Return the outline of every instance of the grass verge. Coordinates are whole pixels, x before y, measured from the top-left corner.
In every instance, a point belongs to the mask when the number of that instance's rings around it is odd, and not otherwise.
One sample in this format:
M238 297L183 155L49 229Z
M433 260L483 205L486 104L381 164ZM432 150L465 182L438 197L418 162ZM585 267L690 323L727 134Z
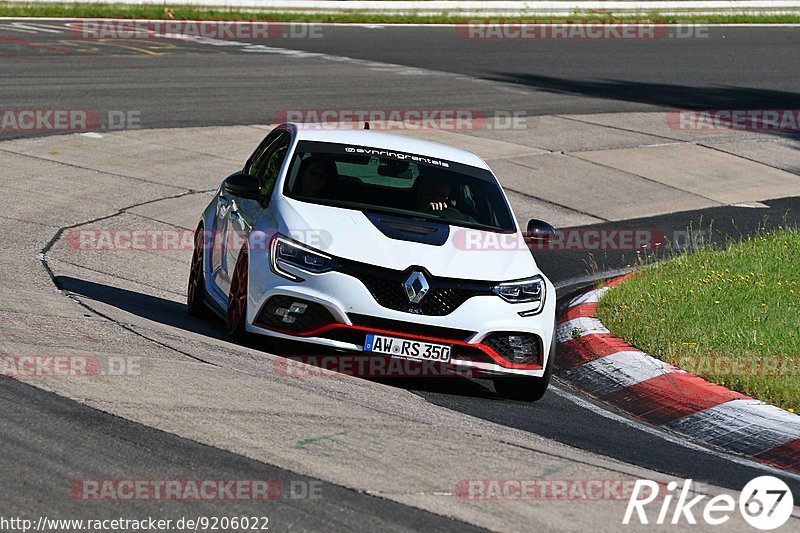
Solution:
M610 331L651 355L714 382L792 411L800 411L800 229L763 232L749 239L716 248L706 248L654 264L607 293L598 306L598 316Z
M92 3L46 4L15 2L0 2L0 16L11 17L93 18L219 20L256 20L312 22L363 23L414 23L418 24L478 22L483 21L495 22L558 23L616 23L620 22L637 23L695 24L714 23L800 23L800 12L793 14L754 14L750 13L709 15L664 15L657 13L644 13L613 17L603 13L577 13L568 17L523 16L519 17L468 17L439 14L416 14L396 15L376 13L308 14L295 13L219 9L177 5L132 5L105 3Z

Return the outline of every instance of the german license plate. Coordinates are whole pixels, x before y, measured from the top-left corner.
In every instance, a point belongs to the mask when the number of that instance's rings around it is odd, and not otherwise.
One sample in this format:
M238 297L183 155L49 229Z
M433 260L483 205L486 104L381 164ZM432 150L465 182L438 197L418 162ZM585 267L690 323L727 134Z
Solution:
M450 362L451 346L396 338L381 335L371 334L367 334L364 346L364 351L369 352L380 353L402 358L446 363Z

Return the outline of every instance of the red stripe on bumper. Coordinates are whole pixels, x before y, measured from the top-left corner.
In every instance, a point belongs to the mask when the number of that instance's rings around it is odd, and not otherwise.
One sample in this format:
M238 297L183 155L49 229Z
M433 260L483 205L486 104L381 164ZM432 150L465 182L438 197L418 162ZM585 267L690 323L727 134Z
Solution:
M291 331L255 323L255 326L302 338L317 337L336 329L343 329L396 337L412 340L465 347L480 350L495 363L505 368L520 370L541 370L543 365L535 364L520 364L511 362L505 359L493 349L481 343L473 344L462 341L425 336L411 335L407 333L340 323L333 323L310 330L300 331Z

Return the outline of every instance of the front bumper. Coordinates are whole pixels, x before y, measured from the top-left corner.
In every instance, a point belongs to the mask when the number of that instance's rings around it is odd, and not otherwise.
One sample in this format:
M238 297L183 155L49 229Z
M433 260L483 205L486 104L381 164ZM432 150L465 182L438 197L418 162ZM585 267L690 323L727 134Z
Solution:
M266 260L256 268L252 262L262 260L257 256L251 256L247 328L249 332L290 340L298 340L341 350L363 352L366 335L370 333L452 346L450 366L481 375L518 375L541 377L546 367L554 332L555 289L545 277L546 295L543 310L534 316L522 317L519 313L530 309L530 304L511 304L494 295L473 296L446 316L420 315L389 309L378 304L364 284L355 277L336 271L317 274L296 270L305 281L297 283L279 276L271 271ZM271 298L279 296L319 305L329 313L329 317L305 327L283 327L258 318ZM540 356L536 363L517 363L497 349L497 343L492 341L500 333L523 334L536 338Z

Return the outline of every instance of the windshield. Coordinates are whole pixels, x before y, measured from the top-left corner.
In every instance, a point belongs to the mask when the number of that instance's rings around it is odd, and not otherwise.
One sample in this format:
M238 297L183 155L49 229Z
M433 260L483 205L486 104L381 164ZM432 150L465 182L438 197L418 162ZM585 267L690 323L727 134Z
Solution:
M334 143L301 141L294 152L283 193L290 198L326 205L365 211L382 212L434 221L454 225L506 232L516 232L516 226L500 186L488 170L429 157L388 150Z

